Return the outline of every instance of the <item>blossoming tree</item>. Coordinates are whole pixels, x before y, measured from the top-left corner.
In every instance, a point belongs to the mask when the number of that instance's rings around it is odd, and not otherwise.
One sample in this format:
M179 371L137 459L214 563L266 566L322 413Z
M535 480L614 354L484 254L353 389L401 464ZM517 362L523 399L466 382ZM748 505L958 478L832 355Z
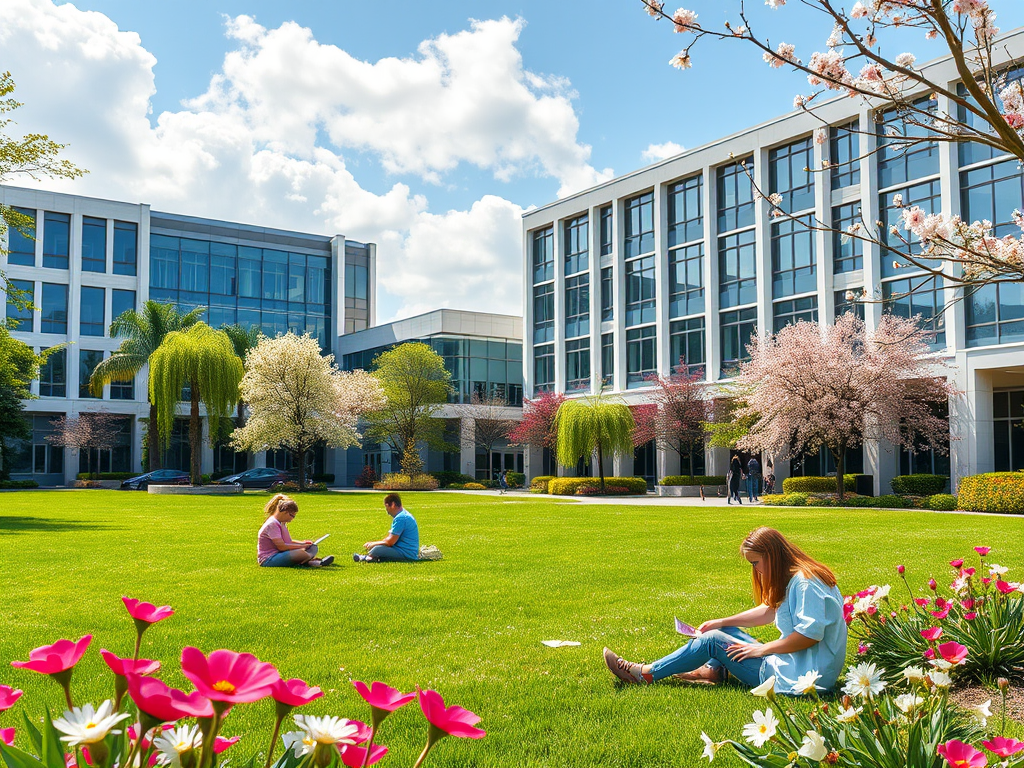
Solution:
M748 433L737 442L740 449L764 451L785 458L825 446L831 453L837 466L837 492L842 499L847 450L871 438L915 450L944 450L947 423L933 408L956 394L954 388L939 374L941 363L927 357L926 337L914 320L884 314L876 329L868 331L862 321L850 312L837 319L834 325L822 327L818 323L798 322L748 346L752 358L741 366L740 385L746 389L745 403L736 414L755 418Z
M282 448L289 451L298 470L300 489L306 486L306 455L317 444L343 448L359 444L360 436L356 428L358 417L368 410L380 407L384 402L382 389L374 377L362 370L344 374L335 366L333 355L321 356L319 343L307 334L300 337L291 333L271 339L263 336L246 357L246 370L239 386L240 397L247 403L250 413L248 421L232 433L232 445L241 450L273 450Z
M652 398L657 407L654 424L656 437L659 447L678 453L681 463L681 473L692 477L695 473L693 460L695 451L703 450L708 422L712 419L713 403L704 380L703 372L692 374L681 372L657 378Z
M687 36L686 47L669 62L682 70L692 67L691 49L704 38L737 40L755 47L770 68L788 67L806 75L811 92L795 96L794 107L815 116L820 123L814 141L828 145L828 121L818 114L818 107L831 94L863 98L877 122L887 124L885 143L897 151L933 142L974 143L1024 161L1024 79L1020 69L1012 70L1009 55L999 43L999 31L987 0L859 0L849 5L828 0L801 3L790 24L806 24L806 15L819 14L830 31L824 50L814 51L805 63L793 44L782 42L774 46L753 31L741 3L738 24L726 22L723 32L702 27L696 12L681 7L670 15L661 0L642 0L649 16L671 20L675 32ZM1015 224L1024 230L1024 215L1015 211L1011 222L1003 222L999 237L992 221L963 222L959 216L904 205L901 195L894 195L893 207L901 211L902 220L885 230L881 222L858 221L844 230L843 237L875 243L883 256L945 278L953 285L973 285L1024 280L1024 235L1004 231ZM960 87L953 87L918 65L909 51L892 56L897 30L919 30L927 40L942 40L960 78ZM777 192L756 190L769 202L771 213L817 230L832 230L829 222L789 217L784 199ZM786 0L766 0L773 10L786 5ZM826 151L824 170L837 167ZM938 109L938 99L949 111Z
M522 419L508 435L509 442L516 445L525 445L542 449L549 449L553 454L557 454L557 435L554 427L555 417L561 404L567 399L563 394L551 392L541 392L534 399L524 398L523 413Z

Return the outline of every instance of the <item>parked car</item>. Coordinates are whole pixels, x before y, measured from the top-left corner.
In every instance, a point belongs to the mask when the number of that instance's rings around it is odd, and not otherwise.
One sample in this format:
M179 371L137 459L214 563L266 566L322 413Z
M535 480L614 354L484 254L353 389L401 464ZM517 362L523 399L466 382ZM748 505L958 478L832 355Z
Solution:
M213 482L217 484L241 484L244 489L267 489L286 481L298 481L297 473L271 468L255 468L221 478Z
M136 476L123 481L120 487L124 490L147 490L150 484L159 485L188 485L190 481L189 473L176 470L162 469Z

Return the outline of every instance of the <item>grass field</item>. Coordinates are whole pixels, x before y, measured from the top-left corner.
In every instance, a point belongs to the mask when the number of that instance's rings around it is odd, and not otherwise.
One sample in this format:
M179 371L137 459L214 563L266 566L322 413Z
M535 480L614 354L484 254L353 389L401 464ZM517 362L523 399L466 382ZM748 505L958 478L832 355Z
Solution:
M165 662L161 676L172 685L187 686L177 667L183 645L246 651L324 689L327 694L308 708L311 714L368 717L349 680L383 680L406 691L418 683L481 715L487 738L473 742L442 741L428 763L451 766L698 766L700 732L736 739L757 703L744 689L666 685L618 688L600 660L605 644L630 659L651 660L677 647L673 615L695 623L750 607L749 568L738 553L739 542L757 524L776 527L835 569L844 592L894 580L893 565L903 562L920 584L978 543L994 547L990 559L1012 568L1017 579L1024 568L1024 519L902 511L585 505L531 497L475 497L463 494L405 494L406 505L419 519L423 542L443 550L444 561L401 565L355 565L350 556L362 542L384 536L389 522L377 493L301 496L299 515L290 528L297 539L332 533L322 551L338 554L338 565L322 571L257 568L254 540L266 495L192 499L110 491L8 492L0 497L0 681L27 691L19 705L0 716L0 727L19 726L21 708L37 714L44 702L58 708L57 686L38 675L6 666L36 646L93 632L94 643L74 674L76 698L97 701L110 695L112 679L99 656L99 647L130 656L134 633L119 598L124 594L175 607L177 614L147 632L142 655ZM393 749L383 765L411 765L425 737L425 724L414 703L386 721L379 740ZM267 702L235 708L224 731L244 738L231 754L238 760L265 748L273 708ZM582 647L550 649L540 644L545 639L578 640ZM725 749L720 764L739 764Z

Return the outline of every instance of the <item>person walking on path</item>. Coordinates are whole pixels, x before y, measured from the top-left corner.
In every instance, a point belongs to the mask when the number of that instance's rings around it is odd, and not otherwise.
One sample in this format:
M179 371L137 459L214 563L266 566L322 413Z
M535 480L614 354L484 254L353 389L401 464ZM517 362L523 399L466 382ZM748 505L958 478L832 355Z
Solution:
M417 522L411 514L403 508L400 496L396 493L389 493L384 498L385 511L393 520L388 534L383 540L366 542L364 546L368 554L353 553L354 562L413 562L419 560L419 535Z
M507 470L502 470L499 476L499 484L500 490L499 495L504 495L508 488L507 474Z
M761 466L756 456L752 456L748 462L747 469L747 482L748 500L752 503L759 500L761 480Z
M742 506L742 500L740 494L740 490L743 472L741 462L738 456L733 456L727 477L728 497L727 501L730 506L734 497L738 503Z

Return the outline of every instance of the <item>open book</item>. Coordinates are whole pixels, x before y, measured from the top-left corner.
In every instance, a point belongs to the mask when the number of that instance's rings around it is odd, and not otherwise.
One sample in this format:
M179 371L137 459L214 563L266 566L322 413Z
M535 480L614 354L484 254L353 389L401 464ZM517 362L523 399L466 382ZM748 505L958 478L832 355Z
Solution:
M678 634L691 638L699 637L702 633L690 625L675 618L675 628Z

